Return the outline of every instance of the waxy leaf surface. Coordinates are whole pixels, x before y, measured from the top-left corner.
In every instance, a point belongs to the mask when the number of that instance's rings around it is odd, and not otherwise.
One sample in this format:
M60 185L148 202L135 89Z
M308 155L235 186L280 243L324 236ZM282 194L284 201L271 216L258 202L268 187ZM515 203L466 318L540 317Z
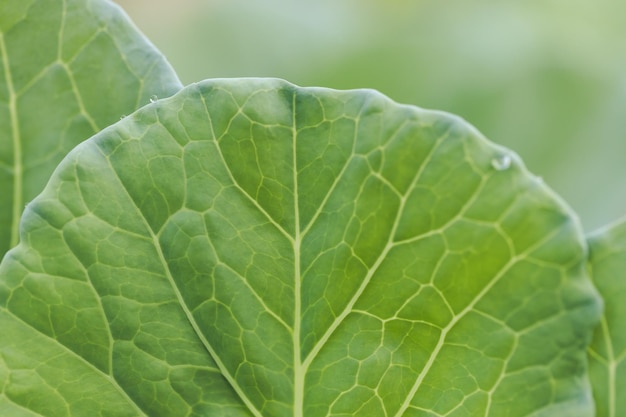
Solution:
M626 222L622 221L606 229L596 233L589 238L590 254L590 270L593 281L604 300L604 312L600 323L595 332L592 344L589 349L590 367L590 375L597 407L596 417L616 417L626 414L626 397L622 394L626 389L626 332L624 328L624 320L626 313Z
M600 314L599 300L586 274L586 247L578 224L558 198L523 167L516 156L486 141L462 120L446 114L399 105L373 91L340 91L297 87L279 80L242 79L207 81L187 87L173 97L149 105L78 146L61 164L41 195L26 208L21 225L21 243L7 255L0 268L0 388L0 408L29 415L64 416L354 416L593 416L593 404L586 374L586 349Z
M105 0L2 0L0 8L0 259L18 240L18 224L24 205L40 193L58 163L76 145L127 114L148 103L151 96L166 97L179 90L181 86L176 75L160 53L145 39L117 6Z

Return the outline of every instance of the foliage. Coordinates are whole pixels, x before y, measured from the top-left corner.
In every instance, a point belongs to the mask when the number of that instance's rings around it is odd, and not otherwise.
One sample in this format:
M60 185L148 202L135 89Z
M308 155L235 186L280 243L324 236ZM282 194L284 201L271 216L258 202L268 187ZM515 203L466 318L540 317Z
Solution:
M24 206L40 192L58 163L73 147L98 131L147 103L152 95L165 97L181 89L180 82L165 60L131 24L121 10L109 3L98 1L38 1L4 0L0 17L0 126L0 189L4 190L0 205L0 256L17 243L19 219Z
M589 277L587 242L574 214L539 178L529 173L515 154L486 140L464 121L449 114L400 105L371 90L342 91L300 87L275 79L208 80L182 88L164 60L108 2L79 0L55 1L56 13L42 13L51 2L9 2L1 23L2 78L0 102L7 128L0 135L10 190L9 212L0 223L1 230L15 230L16 207L42 189L21 215L19 243L6 254L0 266L0 411L7 416L339 416L346 415L417 416L593 416L595 411L587 371L586 351L601 314L601 301ZM616 265L625 257L619 226L591 240L590 272L608 304L590 351L598 415L617 416L621 352ZM43 116L40 105L53 88L60 100ZM41 53L27 55L19 45L51 41ZM29 167L44 158L51 170L30 177ZM72 149L60 163L60 156L86 136L114 123ZM31 24L47 35L33 40ZM33 125L46 134L27 135ZM60 148L38 156L39 149ZM118 121L118 115L142 107ZM86 100L97 95L107 103ZM107 53L103 72L100 54Z
M596 333L589 351L590 363L590 374L595 393L598 416L618 416L626 410L626 399L618 394L626 388L626 373L625 369L626 349L626 335L623 328L623 320L626 312L623 300L626 296L626 282L623 278L623 272L626 268L626 223L622 222L592 235L589 239L590 251L589 264L591 275L596 286L604 298L605 302L605 310L600 324L596 329Z

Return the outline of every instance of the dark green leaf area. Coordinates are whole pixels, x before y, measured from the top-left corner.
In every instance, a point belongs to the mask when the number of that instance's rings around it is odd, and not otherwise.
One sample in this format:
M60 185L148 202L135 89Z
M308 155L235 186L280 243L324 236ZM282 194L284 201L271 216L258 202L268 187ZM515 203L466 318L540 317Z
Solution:
M585 274L585 251L579 228L566 207L510 153L489 143L464 122L446 114L399 105L374 92L300 88L279 80L242 79L205 81L148 106L79 146L61 165L42 195L28 207L22 222L22 242L0 266L0 315L17 337L0 345L4 394L11 406L40 411L31 398L47 394L56 407L45 416L94 415L67 409L102 400L91 393L99 389L113 408L135 415L160 416L464 416L593 415L585 373L585 349L599 314L598 299ZM16 385L15 372L37 373L52 358L67 361L68 372L85 383L73 385L51 376L29 385ZM25 363L13 346L34 334L37 350Z

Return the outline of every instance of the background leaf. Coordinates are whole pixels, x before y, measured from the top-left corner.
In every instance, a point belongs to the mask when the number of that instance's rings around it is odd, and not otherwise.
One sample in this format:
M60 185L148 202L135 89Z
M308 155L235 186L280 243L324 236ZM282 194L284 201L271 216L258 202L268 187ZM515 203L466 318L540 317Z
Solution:
M181 85L175 74L163 57L137 30L120 9L108 1L96 0L3 0L0 17L0 140L0 257L17 242L17 225L24 205L40 192L59 161L77 144L127 114L148 103L151 96L166 97L180 89Z
M604 299L604 312L600 326L596 329L592 344L589 349L590 365L590 372L597 408L597 417L614 417L622 415L626 412L626 399L622 394L626 388L626 337L623 320L626 315L626 306L624 302L626 295L626 280L624 280L624 271L626 271L626 223L623 221L597 233L589 238L590 252L590 268L593 281Z
M78 146L61 164L44 191L24 212L20 245L8 253L0 267L1 405L49 416L91 416L106 407L110 415L189 416L334 416L367 414L373 416L593 416L593 404L586 374L586 348L599 315L599 300L585 273L586 254L580 228L567 208L507 150L492 145L457 117L396 104L376 92L299 88L279 80L210 80L185 88L174 97L151 104Z

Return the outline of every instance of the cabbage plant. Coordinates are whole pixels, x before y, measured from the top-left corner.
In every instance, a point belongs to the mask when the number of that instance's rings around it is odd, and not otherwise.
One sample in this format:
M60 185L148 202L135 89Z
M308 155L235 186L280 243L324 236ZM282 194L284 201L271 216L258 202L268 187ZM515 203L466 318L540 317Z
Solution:
M118 7L104 0L3 0L0 21L0 254L0 416L277 416L394 416L398 417L473 416L619 416L625 412L624 388L626 336L619 323L623 316L621 271L626 267L626 226L620 223L586 237L570 207L524 166L516 154L487 140L465 121L446 113L398 104L374 90L345 91L300 87L278 79L213 79L183 87L162 55L142 36Z

